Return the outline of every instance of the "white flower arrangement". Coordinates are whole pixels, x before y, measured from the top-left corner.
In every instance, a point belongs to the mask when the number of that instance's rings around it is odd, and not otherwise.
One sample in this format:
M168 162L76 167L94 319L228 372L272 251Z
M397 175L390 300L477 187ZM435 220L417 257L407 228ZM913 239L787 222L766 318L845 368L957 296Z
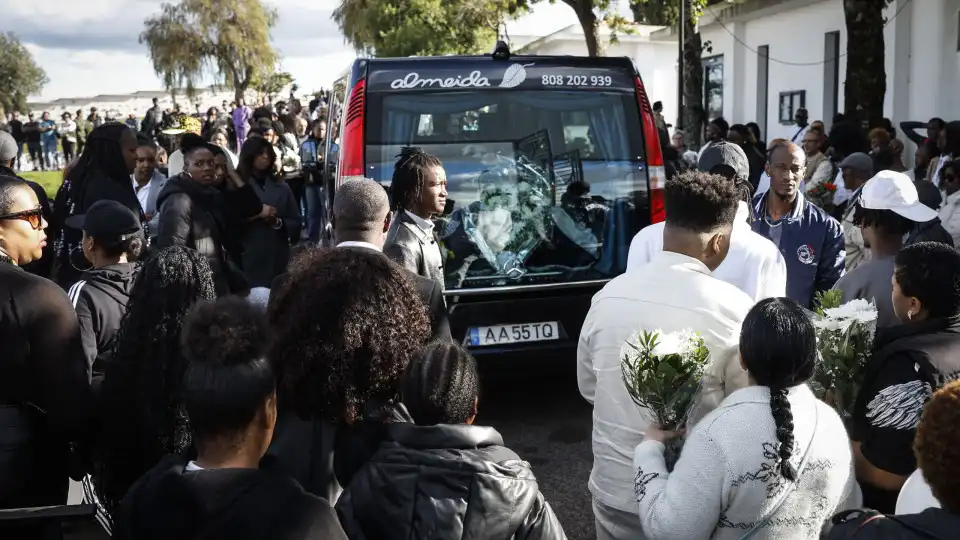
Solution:
M857 389L862 379L863 370L872 351L878 314L874 303L860 298L841 305L842 293L836 289L818 295L819 308L813 322L817 332L818 348L822 361L811 385L820 398L831 402L841 414L849 415L852 411Z

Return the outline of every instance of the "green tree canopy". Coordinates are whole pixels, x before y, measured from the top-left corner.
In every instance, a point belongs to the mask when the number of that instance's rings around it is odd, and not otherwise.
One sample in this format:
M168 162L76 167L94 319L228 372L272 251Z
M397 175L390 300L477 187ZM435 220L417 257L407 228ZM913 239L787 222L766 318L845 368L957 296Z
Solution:
M360 52L390 57L423 56L451 54L472 54L491 50L497 36L497 30L505 19L524 13L534 4L545 1L553 3L557 0L342 0L333 16L349 42ZM600 24L608 24L614 31L626 32L629 21L611 12L612 0L561 0L573 9L583 29L589 54L594 57L603 51L597 36Z
M266 74L265 76L258 76L251 82L251 87L260 92L269 96L276 96L285 88L294 82L293 76L287 72L278 71Z
M145 28L139 41L146 44L155 70L169 90L183 86L191 94L204 75L213 75L234 89L238 102L254 81L266 78L273 70L277 61L277 55L270 43L270 32L276 21L276 12L268 8L259 0L181 0L176 4L163 4L161 14L145 19Z
M0 111L26 110L28 96L38 94L48 81L47 77L43 69L36 64L31 54L13 33L0 34Z

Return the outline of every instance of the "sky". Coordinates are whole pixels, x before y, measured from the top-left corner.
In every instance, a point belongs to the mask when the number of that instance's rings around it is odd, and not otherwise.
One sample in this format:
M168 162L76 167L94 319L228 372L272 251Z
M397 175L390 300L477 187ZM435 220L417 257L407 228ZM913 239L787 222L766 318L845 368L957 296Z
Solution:
M160 2L147 0L0 0L0 32L13 31L46 72L49 81L36 100L47 100L70 97L88 97L101 94L124 94L138 91L163 90L162 82L154 73L145 46L137 43L144 19L160 10ZM353 49L345 43L337 26L330 17L339 0L263 0L278 11L278 21L272 32L273 43L281 56L281 69L292 74L300 88L306 91L328 87L348 66L355 57ZM548 34L577 22L572 9L562 3L551 4L543 2L532 13L508 24L508 31L512 36Z

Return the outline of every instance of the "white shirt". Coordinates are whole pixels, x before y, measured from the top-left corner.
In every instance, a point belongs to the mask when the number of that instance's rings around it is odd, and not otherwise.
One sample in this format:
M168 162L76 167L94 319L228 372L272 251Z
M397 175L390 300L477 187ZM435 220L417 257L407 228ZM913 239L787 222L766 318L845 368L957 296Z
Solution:
M667 472L663 458L664 445L657 441L646 441L636 447L633 474L638 516L647 540L690 539L739 540L760 521L752 540L806 540L820 538L822 525L837 512L859 507L861 497L855 478L851 448L846 430L838 414L829 406L817 399L805 384L787 391L793 418L794 449L790 461L798 470L806 454L806 464L793 485L778 473L776 427L771 412L769 387L751 386L737 391L728 396L718 408L689 430L681 458L672 472Z
M409 217L417 224L417 226L427 233L432 233L434 226L433 222L429 220L424 219L414 214L408 210L404 210Z
M801 128L798 127L798 129L790 140L797 145L801 144L805 135L809 130L809 125L808 125Z
M381 248L373 244L367 242L357 241L345 241L337 244L336 247L359 247L373 250L378 252L382 252Z
M735 220L729 253L722 263L713 273L713 277L734 285L756 301L772 297L786 297L787 270L783 257L775 245L767 238L754 232L746 221L751 209L746 203L741 202ZM646 227L637 233L631 242L626 271L631 272L640 268L651 261L655 255L663 250L663 234L665 223L661 222Z
M150 191L153 181L154 176L144 185L138 189L139 185L134 177L132 181L132 185L143 212L147 212L148 202Z
M939 216L941 223L945 230L950 233L954 240L955 245L960 245L960 191L947 196L939 211Z
M704 387L700 411L701 415L718 405L725 394L747 385L746 372L739 366L737 353L740 329L743 319L754 303L746 294L732 285L714 278L703 262L677 253L661 251L647 265L616 277L594 296L580 334L577 355L578 386L583 397L594 406L592 440L594 462L588 487L594 497L603 504L626 512L636 512L636 499L633 492L633 454L652 418L649 412L637 407L627 393L622 380L620 354L623 343L640 330L672 332L688 328L701 333L710 352L711 360L703 379Z

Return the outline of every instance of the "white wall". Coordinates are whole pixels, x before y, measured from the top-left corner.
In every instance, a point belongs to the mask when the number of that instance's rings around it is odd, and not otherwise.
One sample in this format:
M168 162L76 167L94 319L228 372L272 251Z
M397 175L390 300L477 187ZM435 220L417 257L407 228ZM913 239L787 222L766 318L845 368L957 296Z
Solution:
M825 0L819 2L749 20L737 21L709 24L702 28L703 40L711 42L713 52L705 52L703 56L724 55L724 116L731 124L754 121L756 116L758 47L768 45L770 51L766 139L793 136L796 126L779 124L779 92L793 90L805 90L807 107L811 120L822 119L829 125L830 118L824 118L824 34L833 31L840 31L838 107L843 110L847 42L842 0ZM960 58L957 52L958 15L960 0L896 0L886 10L885 47L884 64L888 76L883 115L893 120L895 125L907 120L926 120L935 115L948 119L960 119Z

